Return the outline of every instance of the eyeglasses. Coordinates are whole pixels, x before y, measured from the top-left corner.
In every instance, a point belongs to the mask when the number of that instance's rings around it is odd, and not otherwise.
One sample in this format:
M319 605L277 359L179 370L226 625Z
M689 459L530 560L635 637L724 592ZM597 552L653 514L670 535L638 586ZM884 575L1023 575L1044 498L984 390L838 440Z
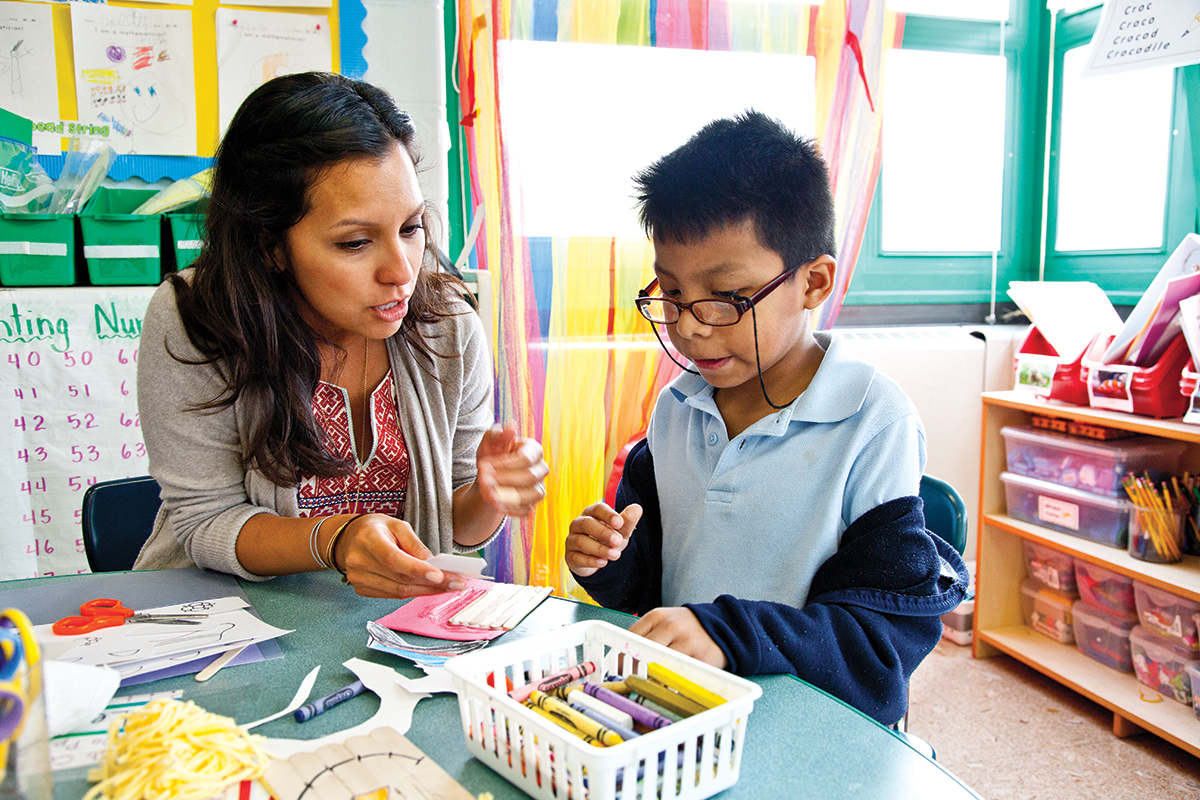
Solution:
M684 303L660 296L651 296L651 292L658 288L657 278L640 291L635 303L642 316L653 323L670 324L678 322L684 309L689 310L697 321L707 326L720 327L737 324L743 315L797 271L793 269L785 271L748 298L736 295L729 299L705 299Z

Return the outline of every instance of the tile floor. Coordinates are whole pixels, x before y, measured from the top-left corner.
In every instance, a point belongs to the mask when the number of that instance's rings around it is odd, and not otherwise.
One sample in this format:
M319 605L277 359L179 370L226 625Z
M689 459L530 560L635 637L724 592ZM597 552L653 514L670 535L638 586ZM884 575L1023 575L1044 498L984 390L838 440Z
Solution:
M1200 800L1200 759L1148 733L1120 740L1111 734L1112 713L1007 656L978 660L971 658L970 649L942 640L935 651L922 663L912 679L909 730L934 745L939 762L987 800L1167 800Z

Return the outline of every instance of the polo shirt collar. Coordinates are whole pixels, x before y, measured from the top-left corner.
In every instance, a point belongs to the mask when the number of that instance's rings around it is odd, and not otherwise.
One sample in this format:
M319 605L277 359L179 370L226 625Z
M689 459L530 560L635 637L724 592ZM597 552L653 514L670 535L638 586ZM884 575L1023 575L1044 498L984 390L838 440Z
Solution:
M846 419L859 411L865 400L876 372L874 366L850 356L845 350L841 340L828 332L814 332L817 343L826 351L821 364L807 389L791 404L773 415L776 419L771 427L781 431L792 421L819 423L833 423ZM713 387L700 376L684 372L670 384L670 389L681 402L719 417L713 396Z

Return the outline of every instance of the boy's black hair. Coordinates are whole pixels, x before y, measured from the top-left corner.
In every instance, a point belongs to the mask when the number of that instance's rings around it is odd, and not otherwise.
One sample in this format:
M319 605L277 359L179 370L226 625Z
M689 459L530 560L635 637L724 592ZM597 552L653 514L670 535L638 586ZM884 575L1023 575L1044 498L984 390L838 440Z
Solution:
M721 227L752 220L760 243L779 254L788 270L796 268L823 255L837 256L834 204L826 165L814 140L797 136L781 123L752 108L737 117L709 122L686 143L634 176L640 221L649 237L687 242L699 240Z

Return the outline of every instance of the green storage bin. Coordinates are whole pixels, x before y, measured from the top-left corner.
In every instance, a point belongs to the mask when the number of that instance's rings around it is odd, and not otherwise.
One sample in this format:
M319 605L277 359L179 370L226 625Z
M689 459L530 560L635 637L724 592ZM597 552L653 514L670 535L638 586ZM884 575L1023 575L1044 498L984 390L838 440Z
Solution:
M202 209L197 208L174 212L170 212L165 215L169 224L169 233L173 245L176 270L181 270L191 265L200 252L204 229L204 214Z
M0 286L68 286L76 283L75 258L75 216L70 214L46 214L0 213Z
M93 285L155 285L161 281L161 215L133 215L132 211L158 192L154 189L100 188L79 215L85 260L90 281Z

